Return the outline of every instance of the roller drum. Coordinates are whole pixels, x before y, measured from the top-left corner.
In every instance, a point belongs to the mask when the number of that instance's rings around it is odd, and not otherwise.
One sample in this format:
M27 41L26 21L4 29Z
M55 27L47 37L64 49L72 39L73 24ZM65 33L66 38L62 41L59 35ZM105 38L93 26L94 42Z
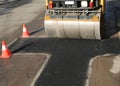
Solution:
M80 21L79 19L71 20L61 19L57 19L53 20L52 19L48 20L45 20L45 31L48 37L52 37L63 38L74 38L89 39L101 39L100 32L100 22L98 21Z

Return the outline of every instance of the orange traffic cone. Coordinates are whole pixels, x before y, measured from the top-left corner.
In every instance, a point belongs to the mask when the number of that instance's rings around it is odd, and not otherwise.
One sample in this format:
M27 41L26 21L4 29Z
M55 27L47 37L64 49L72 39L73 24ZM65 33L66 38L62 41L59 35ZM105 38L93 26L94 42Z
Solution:
M1 58L10 58L11 54L12 55L10 51L7 46L6 42L4 41L2 41L2 53L0 57Z
M89 7L92 8L93 8L94 5L93 0L91 0L89 4Z
M30 34L27 29L26 24L23 24L23 33L22 37L24 38L25 37L29 37L30 35Z

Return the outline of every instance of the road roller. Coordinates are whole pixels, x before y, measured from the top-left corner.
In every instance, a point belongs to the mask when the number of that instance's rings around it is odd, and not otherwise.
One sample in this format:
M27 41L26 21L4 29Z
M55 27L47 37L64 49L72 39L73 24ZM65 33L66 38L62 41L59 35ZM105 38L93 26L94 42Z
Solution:
M90 39L101 39L101 32L102 19L103 21L102 17L104 16L105 8L105 0L46 0L46 12L44 22L45 32L47 36L47 37L58 38L73 38Z

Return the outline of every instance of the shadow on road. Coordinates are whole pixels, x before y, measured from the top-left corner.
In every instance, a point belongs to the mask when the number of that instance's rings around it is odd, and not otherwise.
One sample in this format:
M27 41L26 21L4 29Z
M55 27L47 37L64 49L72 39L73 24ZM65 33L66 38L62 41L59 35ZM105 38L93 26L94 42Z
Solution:
M38 30L37 30L30 33L30 35L32 35L45 29L43 28Z

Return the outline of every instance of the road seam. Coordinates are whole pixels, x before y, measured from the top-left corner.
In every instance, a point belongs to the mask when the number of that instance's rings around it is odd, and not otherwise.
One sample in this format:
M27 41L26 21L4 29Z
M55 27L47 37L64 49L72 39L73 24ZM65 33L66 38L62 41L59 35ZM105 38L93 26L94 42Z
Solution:
M52 55L48 54L42 53L48 57L46 59L42 66L38 71L31 84L29 85L31 86L35 86L36 82L40 76L47 64L51 56Z
M95 56L94 58L90 59L88 67L87 78L85 82L85 86L91 86L89 84L91 83L89 83L92 72L92 63L97 59L101 57L101 55L97 55L99 56ZM102 56L109 56L114 54L109 53L111 54L105 54Z

